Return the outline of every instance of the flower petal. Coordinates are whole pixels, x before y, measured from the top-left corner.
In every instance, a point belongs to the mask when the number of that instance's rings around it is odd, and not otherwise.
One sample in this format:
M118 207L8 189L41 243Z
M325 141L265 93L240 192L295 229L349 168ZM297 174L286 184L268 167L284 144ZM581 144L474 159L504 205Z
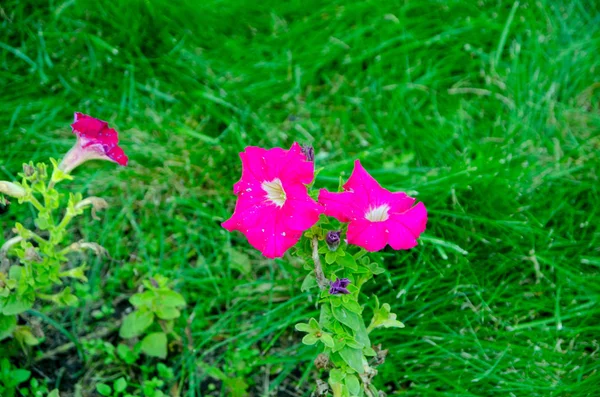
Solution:
M356 212L354 206L354 200L355 192L348 192L334 193L330 192L325 189L321 189L319 192L318 201L324 208L324 212L327 216L331 216L342 222L348 222L356 218Z
M386 222L372 222L365 220L355 220L350 223L348 227L348 243L362 247L371 252L379 251L385 247L388 241L388 230L386 227Z
M389 243L395 250L404 249L410 249L417 245L417 240L421 233L425 230L427 221L427 212L424 204L421 202L404 213L400 214L393 214L386 223L389 229Z
M279 178L284 182L297 182L305 184L310 184L314 178L314 163L306 160L306 156L303 152L301 146L295 142L290 149L287 154L282 167L279 171Z

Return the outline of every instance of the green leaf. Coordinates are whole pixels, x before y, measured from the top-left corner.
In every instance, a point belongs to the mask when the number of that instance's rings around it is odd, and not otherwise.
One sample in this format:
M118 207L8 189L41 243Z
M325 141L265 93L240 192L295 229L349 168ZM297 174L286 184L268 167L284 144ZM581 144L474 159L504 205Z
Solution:
M336 260L337 256L335 252L330 251L328 252L327 252L325 256L325 260L328 265L330 265L336 262Z
M384 273L387 270L379 265L378 263L374 262L373 262L368 265L368 267L372 273L376 275Z
M342 306L337 307L332 307L332 311L333 315L338 321L356 331L360 329L360 325L361 321L357 314L348 310Z
M369 346L365 346L363 349L363 354L366 356L370 357L374 357L378 354L376 352L373 348Z
M334 340L334 346L332 349L333 352L337 352L344 348L346 344L346 340L343 338L335 337Z
M32 333L28 327L21 326L16 329L14 336L21 343L30 346L35 346L39 344L40 342Z
M156 296L153 291L143 291L145 292L135 294L130 297L129 302L134 306L138 308L143 306L147 307L151 307L153 303Z
M368 334L368 330L366 328L364 323L361 318L358 329L354 330L354 334L355 340L364 346L370 346L371 344Z
M139 353L133 351L127 346L123 344L119 344L117 347L117 354L125 363L130 365L136 362L139 357Z
M358 377L352 374L348 374L345 379L345 384L348 389L349 393L352 395L359 395L360 391L360 385Z
M305 278L302 284L301 289L302 292L305 292L309 290L318 286L316 279L312 272L305 277Z
M105 396L109 396L112 394L112 390L110 386L106 384L102 383L98 383L97 385L96 383L96 389L100 395Z
M363 310L361 306L354 300L350 299L346 302L342 301L342 305L347 309L355 313L360 314L361 314Z
M182 295L177 292L170 290L163 290L159 291L158 290L159 298L160 305L176 307L182 306L186 306L186 302Z
M120 393L124 392L126 390L127 386L127 382L125 378L123 377L122 377L118 379L113 383L113 388L115 392Z
M363 360L363 355L361 350L351 348L346 345L339 353L344 362L353 369L360 374L364 373Z
M304 332L310 333L313 331L309 324L305 323L299 323L295 325L295 329L299 331Z
M17 385L24 382L28 380L31 375L31 372L27 370L21 369L13 369L11 373L11 380L13 384Z
M167 335L163 332L156 332L147 335L141 342L141 350L147 355L164 359L167 357Z
M171 306L161 306L156 309L155 313L158 318L165 320L171 320L180 317L180 313L181 314L179 310Z
M313 334L308 334L303 337L302 342L307 345L314 345L319 339Z
M121 326L119 334L122 338L128 339L139 335L143 333L145 329L149 327L153 323L154 319L154 315L152 312L144 310L136 310L131 313L125 317Z
M356 261L352 255L346 255L344 256L338 256L337 261L340 264L345 268L349 269L355 272L358 268Z
M312 317L309 321L309 325L313 330L318 331L321 329L319 323L313 318Z
M49 393L47 397L60 397L59 390L57 389L52 390L50 393Z
M7 338L11 336L13 332L16 327L17 319L15 315L9 316L5 316L0 314L0 341Z
M28 296L24 296L18 297L15 295L11 295L7 301L2 309L2 314L6 315L6 316L19 314L28 310L33 307L34 299Z
M342 382L346 376L345 372L339 369L335 368L330 371L329 376L329 380L330 384L333 383L342 383Z
M332 348L334 347L334 341L332 337L329 333L322 333L321 337L319 338L327 347Z

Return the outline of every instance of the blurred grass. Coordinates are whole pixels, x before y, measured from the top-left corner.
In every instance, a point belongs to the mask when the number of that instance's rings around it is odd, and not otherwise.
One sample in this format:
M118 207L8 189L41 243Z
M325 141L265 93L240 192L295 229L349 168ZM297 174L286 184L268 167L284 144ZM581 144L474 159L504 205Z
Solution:
M331 1L249 2L139 0L34 2L6 0L0 6L0 179L14 178L22 162L61 156L73 143L68 125L75 110L107 120L121 132L122 145L132 160L130 168L117 170L107 163L86 166L72 186L109 199L112 204L100 223L82 223L82 234L110 249L113 262L93 262L90 293L107 302L133 291L142 277L157 271L174 278L191 304L187 314L196 313L192 328L195 348L172 357L181 389L191 396L206 393L207 364L250 382L252 394L305 395L312 386L314 349L300 346L292 326L313 311L297 287L303 271L293 260L263 261L239 236L226 234L219 225L233 210L232 186L241 173L237 153L247 145L288 146L295 140L315 145L318 165L326 167L315 185L335 187L340 171L347 177L357 156L386 188L411 192L427 205L431 217L421 246L408 252L385 252L387 272L371 288L406 322L406 329L377 331L376 336L391 353L378 381L389 392L418 396L526 395L593 396L599 383L600 257L598 158L600 122L600 7L595 1L389 1ZM99 326L85 308L66 312L59 322L79 336ZM119 368L105 367L83 377L83 390L92 390L96 381L118 377ZM15 217L1 218L5 239Z

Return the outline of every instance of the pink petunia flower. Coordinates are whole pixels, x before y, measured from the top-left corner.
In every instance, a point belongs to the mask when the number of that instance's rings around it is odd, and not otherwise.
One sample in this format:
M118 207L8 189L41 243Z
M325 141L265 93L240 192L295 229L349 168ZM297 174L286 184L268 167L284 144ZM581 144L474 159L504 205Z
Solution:
M324 189L320 190L318 201L323 206L325 215L334 217L343 222L349 222L347 235L348 243L362 247L371 252L379 251L388 244L394 249L409 249L417 245L417 238L425 230L427 221L427 212L423 202L413 206L415 199L408 196L402 192L391 192L383 188L379 184L361 165L357 159L352 174L344 186L344 192L338 193L332 193Z
M70 151L66 154L59 167L64 173L69 173L75 168L86 161L90 160L99 159L111 161L123 166L128 165L128 158L124 152L118 145L118 132L109 127L107 122L92 117L76 111L74 123L71 125L73 133L77 135L77 142Z
M290 149L275 148L267 150L259 147L248 147L240 155L242 163L242 177L234 186L234 192L238 197L234 213L222 226L229 231L238 230L246 236L250 244L269 258L280 257L301 238L303 232L310 228L317 222L322 209L308 194L306 185L312 182L314 175L314 164L306 159L299 144L294 143Z

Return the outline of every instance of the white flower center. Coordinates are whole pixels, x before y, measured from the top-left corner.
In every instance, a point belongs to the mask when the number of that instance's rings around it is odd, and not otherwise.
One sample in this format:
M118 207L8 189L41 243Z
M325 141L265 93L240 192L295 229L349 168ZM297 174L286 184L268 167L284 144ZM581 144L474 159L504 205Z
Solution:
M261 184L262 189L267 193L266 198L278 207L282 207L285 203L286 199L286 194L284 190L280 179L276 178L270 182L266 181Z
M372 222L381 222L386 221L389 217L388 210L389 212L390 208L386 203L382 205L377 207L370 207L365 216L366 219Z

